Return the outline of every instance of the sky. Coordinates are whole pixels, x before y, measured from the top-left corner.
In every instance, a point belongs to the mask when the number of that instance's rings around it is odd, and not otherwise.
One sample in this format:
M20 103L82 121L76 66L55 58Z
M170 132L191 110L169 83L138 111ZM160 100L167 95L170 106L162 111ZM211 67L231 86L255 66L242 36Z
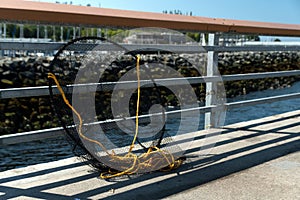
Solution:
M110 8L117 9L131 10L162 13L165 10L171 11L178 10L184 13L191 13L195 16L243 20L266 22L270 22L290 24L296 24L300 25L300 0L250 0L246 1L238 0L36 0L34 1L47 2L57 2L70 4L71 1L73 5L80 5L85 6L89 4L94 7ZM291 38L279 37L283 41L300 41L300 38ZM275 38L267 36L268 37L261 37L261 41L273 41Z
M72 1L73 5L85 5L90 4L95 7L110 8L142 11L162 13L163 10L180 10L184 13L191 12L196 16L231 19L246 20L268 22L273 22L295 24L300 24L300 0L252 0L246 1L238 0L35 0L38 1L55 2L57 1L61 3L67 2L69 3Z

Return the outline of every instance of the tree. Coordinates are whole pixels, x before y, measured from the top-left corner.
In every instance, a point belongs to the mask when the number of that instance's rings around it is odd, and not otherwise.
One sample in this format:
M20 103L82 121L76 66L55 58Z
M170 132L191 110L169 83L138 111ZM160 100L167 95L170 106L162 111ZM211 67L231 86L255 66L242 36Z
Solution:
M36 26L32 25L24 25L24 37L27 38L33 38L37 36L36 34L37 30Z
M258 35L247 35L246 38L247 40L252 41L260 41L260 39Z
M169 13L170 14L183 15L183 12L181 10L177 9L173 10L169 10L171 11L163 10L162 13L167 14ZM186 12L185 15L189 15L192 16L192 11L188 12Z

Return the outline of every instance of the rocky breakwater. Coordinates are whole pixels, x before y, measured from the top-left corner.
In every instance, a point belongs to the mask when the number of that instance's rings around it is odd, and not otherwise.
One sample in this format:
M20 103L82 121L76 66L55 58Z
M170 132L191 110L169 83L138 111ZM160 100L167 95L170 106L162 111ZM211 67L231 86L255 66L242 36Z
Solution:
M53 117L49 97L30 97L28 98L0 99L0 134L6 134L50 128L60 126L57 118ZM228 53L219 53L219 70L222 75L276 71L293 70L300 69L300 53L294 52L250 52ZM49 67L53 57L19 57L13 58L5 57L0 59L0 89L9 88L39 86L43 86L48 85L47 73L50 71ZM197 76L205 74L206 58L205 53L200 56L190 55L147 55L142 57L141 64L146 63L159 63L172 68L184 76ZM245 94L254 91L273 88L288 87L299 78L297 77L280 77L255 80L235 81L225 82L225 86L227 97L232 97ZM116 81L134 67L134 63L131 58L125 56L111 63L105 72L102 81ZM170 90L163 89L159 90L162 99L157 102L157 90L148 90L144 89L142 96L143 102L149 101L149 99L155 103L163 102L166 105L176 105L177 99L172 94ZM78 67L82 64L77 62L70 65L68 58L62 58L63 65L66 66L64 70L58 69L63 73L63 77L69 78L77 73ZM111 95L108 93L99 93L96 97L96 102L99 96L101 102L96 105L101 120L101 114L107 114L104 112L110 112L109 109L110 102L101 100L100 98ZM172 77L172 71L167 71L158 66L150 69L154 72L153 78L161 78ZM204 103L205 97L205 84L192 85L199 101ZM141 110L149 111L149 107L146 103ZM197 70L191 65L195 63L198 65ZM133 106L132 113L134 114L135 110ZM97 56L95 56L95 63L97 60Z
M47 73L51 71L61 75L59 78L62 84L70 83L74 80L81 63L77 62L71 63L68 57L62 57L60 61L53 65L53 70L49 69L53 57L19 57L13 58L5 57L0 60L0 88L13 88L24 87L43 86L48 85ZM0 115L0 134L6 134L50 128L60 126L58 119L53 116L50 98L46 97L34 97L24 98L0 99L0 107L2 111ZM196 70L189 61L198 62L205 66L206 59L202 56L199 57L191 56L186 59L175 55L144 55L141 60L141 66L145 63L154 63L149 69L153 78L171 78L176 71L185 76L199 76L199 71ZM111 82L118 81L124 74L133 69L136 63L132 57L128 56L119 57L107 67L106 66L90 65L96 67L94 68L89 66L91 70L97 74L98 67L105 67L106 69L100 82ZM170 90L164 89L157 89L143 89L141 96L142 102L146 102L159 103L168 106L178 104L178 100L173 95ZM110 117L111 109L110 111L111 92L104 91L96 94L96 106L98 119L102 120ZM67 124L71 123L69 116L71 116L69 108L66 108L60 96L53 98L57 106L67 114L63 117ZM204 84L201 84L201 90L195 89L198 96L204 101L205 95ZM146 103L141 106L141 113L148 113L149 105ZM133 105L130 108L131 113L135 114L135 97L129 102ZM100 63L99 56L95 55L90 61L96 63ZM175 71L160 68L161 65L167 65L171 69ZM159 62L160 65L154 64ZM158 95L161 97L157 100ZM135 79L136 75L132 78Z
M52 118L51 107L49 104L49 97L30 97L27 98L0 99L0 135L41 129L54 127L58 125L57 120ZM17 57L13 58L9 57L3 57L0 61L0 89L40 86L44 86L48 85L48 82L46 74L49 72L49 68L52 57Z
M218 66L219 70L222 75L239 74L266 72L278 71L299 70L300 68L300 52L246 52L230 53L226 52L219 54L219 61ZM236 81L225 82L225 86L227 97L232 97L246 94L253 91L257 91L269 89L273 89L286 87L290 87L295 81L300 81L300 76L294 77L282 77L259 79Z
M9 57L5 57L0 60L0 88L12 88L23 87L36 86L47 85L47 79L45 75L49 70L50 63L53 57L17 57L13 58Z

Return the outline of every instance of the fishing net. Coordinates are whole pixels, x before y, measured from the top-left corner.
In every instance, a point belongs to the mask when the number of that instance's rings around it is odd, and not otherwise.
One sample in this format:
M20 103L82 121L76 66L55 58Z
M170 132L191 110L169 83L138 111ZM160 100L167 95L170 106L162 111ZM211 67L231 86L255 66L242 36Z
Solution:
M194 94L195 90L186 82L179 80L182 77L176 68L176 62L180 61L193 70L192 64L185 59L169 51L153 48L149 48L129 50L118 44L104 38L94 37L85 37L76 39L68 43L57 52L50 66L49 81L49 89L53 108L60 121L76 155L81 157L92 166L100 170L102 178L109 178L127 174L144 173L159 170L168 170L176 168L183 162L183 149L174 138L174 132L181 134L188 131L181 127L189 126L198 128L198 123L194 116L199 117L199 111L191 109L188 113L178 113L184 121L173 118L166 114L171 108L188 109L199 106L197 98ZM160 79L178 78L178 87L168 85L167 81L156 82ZM172 132L167 126L172 123ZM201 75L194 68L196 76ZM173 63L167 60L174 57Z

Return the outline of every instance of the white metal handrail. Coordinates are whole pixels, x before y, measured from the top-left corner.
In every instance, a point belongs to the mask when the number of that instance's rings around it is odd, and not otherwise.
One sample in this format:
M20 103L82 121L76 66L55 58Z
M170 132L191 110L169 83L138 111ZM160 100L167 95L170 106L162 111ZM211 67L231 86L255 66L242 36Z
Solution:
M228 75L209 77L205 76L199 77L171 78L169 79L154 79L154 82L158 85L170 86L175 85L186 84L182 81L188 81L191 85L196 84L211 82L228 81L243 80L258 79L279 77L296 76L300 76L300 70L292 70L290 71L286 71L268 72L258 73L240 74ZM0 99L17 98L43 96L49 96L49 86L40 86L38 87L11 88L5 89L0 89ZM108 90L112 90L117 83L123 85L122 88L125 89L129 89L136 88L136 81L124 81L122 82L117 82L99 83L91 85L92 84L82 84L76 87L82 87L82 89L77 91L88 92L93 92L96 85L98 91ZM143 87L151 87L152 81L148 80L141 80ZM57 86L53 86L54 94L58 94L56 87ZM72 91L72 86L69 86L66 92Z
M280 45L280 41L278 45L258 45L236 46L203 46L192 44L194 45L178 45L170 44L166 45L156 44L144 44L143 46L134 44L119 44L130 51L130 50L134 50L142 48L146 48L161 49L176 53L201 53L210 51L221 52L230 52L253 51L260 51L258 52L267 51L300 51L300 45ZM14 42L10 41L8 42L0 42L0 49L4 50L33 51L55 51L67 43L63 42ZM115 50L120 50L119 48L115 48L115 46L111 44L101 44L101 49L110 51ZM79 44L73 44L71 48L75 48L73 49L76 50Z
M64 131L62 127L57 127L59 128L54 128L27 132L8 135L0 136L0 146L20 143L33 141L35 140L39 140L56 137L61 136L63 135L63 131ZM227 110L240 107L247 106L262 104L269 103L291 99L300 98L300 93L295 93L293 94L281 95L264 98L255 99L236 102L226 103L225 104L221 106ZM198 111L202 113L208 112L212 111L210 110L217 107L218 106L212 106L208 107L202 107L192 108L184 110L178 110L167 112L166 111L167 116L169 114L179 114L182 112ZM141 116L144 117L149 117L149 115L144 115L146 116Z

